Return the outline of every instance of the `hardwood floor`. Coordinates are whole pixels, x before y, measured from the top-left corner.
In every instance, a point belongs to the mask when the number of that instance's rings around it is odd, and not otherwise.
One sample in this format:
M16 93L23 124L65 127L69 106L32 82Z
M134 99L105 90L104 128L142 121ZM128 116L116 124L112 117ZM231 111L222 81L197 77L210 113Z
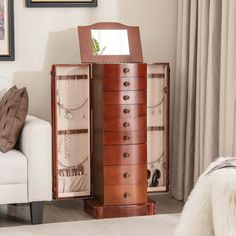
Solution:
M44 214L44 223L49 223L62 222L84 220L91 220L91 217L83 211L83 200L68 200L66 201L57 201L49 202L45 203ZM29 204L21 204L17 205L0 205L0 227L5 227L25 225L30 224L30 213ZM149 196L152 200L156 200L158 204L157 209L157 214L181 213L183 207L183 203L175 200L170 195L166 194L153 194Z

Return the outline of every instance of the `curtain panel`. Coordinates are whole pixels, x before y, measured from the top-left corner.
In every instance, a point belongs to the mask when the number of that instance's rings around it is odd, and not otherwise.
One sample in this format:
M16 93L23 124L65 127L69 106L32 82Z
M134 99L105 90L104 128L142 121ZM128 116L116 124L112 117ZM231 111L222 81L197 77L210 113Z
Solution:
M186 200L198 177L214 159L220 156L236 156L236 0L178 0L178 19L177 40L176 77L174 82L175 86L173 96L174 98L172 124L172 135L170 183L171 194L178 200Z

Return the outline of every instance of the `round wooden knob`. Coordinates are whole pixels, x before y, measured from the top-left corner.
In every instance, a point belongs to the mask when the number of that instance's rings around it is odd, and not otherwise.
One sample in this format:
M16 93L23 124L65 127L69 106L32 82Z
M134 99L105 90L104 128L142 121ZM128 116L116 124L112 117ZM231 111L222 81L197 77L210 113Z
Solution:
M126 135L126 136L123 137L124 142L125 141L129 141L130 139L130 137Z
M129 172L125 172L127 173L123 173L125 174L123 175L125 179L127 179L131 176Z
M130 154L129 153L125 153L124 152L123 157L126 158L130 157Z
M130 86L130 82L126 81L122 84L126 87L129 87Z
M128 122L124 122L123 127L127 128L128 127L130 126L130 123Z
M123 71L125 73L129 73L130 71L130 69L128 68L124 68Z
M131 194L129 192L125 192L127 193L123 193L125 194L123 195L125 199L127 199L131 197Z
M124 109L123 112L125 114L129 114L130 113L130 109Z
M123 95L123 99L126 101L130 99L131 98L127 95L125 95L124 97Z

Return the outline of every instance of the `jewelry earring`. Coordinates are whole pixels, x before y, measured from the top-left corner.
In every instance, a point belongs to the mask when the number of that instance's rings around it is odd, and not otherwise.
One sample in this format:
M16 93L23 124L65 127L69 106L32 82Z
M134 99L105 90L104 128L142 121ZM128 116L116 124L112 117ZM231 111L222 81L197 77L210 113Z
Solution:
M77 167L77 175L81 176L82 175L84 174L84 168L82 164L79 164Z
M68 110L66 110L65 113L66 113L65 116L66 119L72 119L73 117L72 112Z

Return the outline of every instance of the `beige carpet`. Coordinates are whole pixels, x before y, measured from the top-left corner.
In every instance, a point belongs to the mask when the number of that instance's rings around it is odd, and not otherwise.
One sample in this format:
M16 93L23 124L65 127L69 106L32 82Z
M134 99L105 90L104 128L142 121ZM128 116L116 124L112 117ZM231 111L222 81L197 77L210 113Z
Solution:
M140 217L119 218L113 219L97 220L81 221L61 223L48 224L38 225L32 225L12 227L4 227L0 228L0 235L3 236L172 236L174 229L178 222L179 214L165 214L161 215Z

